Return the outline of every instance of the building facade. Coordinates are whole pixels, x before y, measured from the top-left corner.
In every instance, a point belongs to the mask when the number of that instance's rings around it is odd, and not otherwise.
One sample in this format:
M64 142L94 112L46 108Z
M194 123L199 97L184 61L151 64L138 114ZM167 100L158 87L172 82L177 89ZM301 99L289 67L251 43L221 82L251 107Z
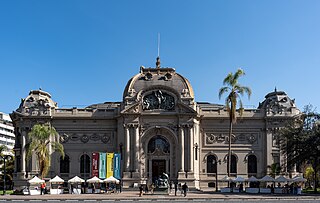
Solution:
M9 115L4 113L0 112L0 145L2 145L6 146L8 150L5 153L12 154L12 150L14 147L15 139L14 128L12 122L12 121Z
M163 174L168 174L170 181L186 182L190 188L203 189L210 187L217 187L217 181L222 179L227 174L229 117L224 105L214 104L195 101L192 86L186 78L179 74L172 68L162 68L158 57L155 69L140 67L140 72L130 79L124 89L122 102L108 102L91 105L85 108L59 108L49 93L41 90L30 91L29 95L22 101L18 109L11 114L15 129L16 138L15 151L16 158L15 169L15 186L25 185L27 180L39 172L34 156L30 162L25 162L26 151L25 147L28 142L27 134L34 124L49 122L55 127L64 146L66 156L64 160L57 154L52 152L52 162L48 178L57 175L67 180L76 175L85 178L91 177L92 161L92 152L115 152L121 154L121 167L122 183L124 188L132 187L136 183L150 184ZM280 154L277 131L284 123L288 119L301 112L295 107L295 101L289 98L285 92L275 90L267 95L257 109L245 109L242 117L234 127L232 140L231 177L239 176L248 177L253 175L259 178L269 173L272 164L281 164L285 161Z

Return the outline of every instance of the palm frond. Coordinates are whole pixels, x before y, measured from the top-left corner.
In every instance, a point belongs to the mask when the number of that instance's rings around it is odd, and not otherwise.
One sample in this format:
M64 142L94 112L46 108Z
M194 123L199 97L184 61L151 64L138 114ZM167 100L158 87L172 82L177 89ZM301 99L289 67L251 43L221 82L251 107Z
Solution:
M219 98L220 100L223 94L229 92L227 91L231 89L230 88L225 86L225 87L220 88L219 93Z

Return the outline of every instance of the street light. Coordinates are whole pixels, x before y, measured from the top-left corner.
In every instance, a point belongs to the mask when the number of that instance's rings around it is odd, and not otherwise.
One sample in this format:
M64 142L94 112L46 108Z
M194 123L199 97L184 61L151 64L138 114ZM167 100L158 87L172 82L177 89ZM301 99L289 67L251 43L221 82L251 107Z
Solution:
M3 178L4 176L3 181L4 181L3 184L3 195L5 195L6 190L5 192L6 182L6 160L10 159L11 156L9 155L0 155L0 158L4 160L4 174Z
M212 162L213 165L216 165L215 169L216 168L215 172L216 182L215 186L216 188L216 192L218 192L218 176L217 178L218 173L217 168L218 170L217 164L219 163L221 166L221 160L216 161L216 159L213 159Z

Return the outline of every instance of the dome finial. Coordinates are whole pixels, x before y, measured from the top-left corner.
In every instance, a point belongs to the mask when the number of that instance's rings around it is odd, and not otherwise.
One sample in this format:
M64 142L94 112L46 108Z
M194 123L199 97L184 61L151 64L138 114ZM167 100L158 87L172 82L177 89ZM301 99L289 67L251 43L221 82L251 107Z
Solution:
M275 89L274 92L277 92L277 89L275 85Z
M160 59L159 55L156 59L156 68L159 69L160 67Z

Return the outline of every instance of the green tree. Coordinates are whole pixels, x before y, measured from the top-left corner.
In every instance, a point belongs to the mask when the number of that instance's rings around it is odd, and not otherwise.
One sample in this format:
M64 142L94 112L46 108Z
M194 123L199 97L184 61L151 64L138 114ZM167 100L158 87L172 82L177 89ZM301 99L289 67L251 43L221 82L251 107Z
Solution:
M233 75L233 73L229 73L223 81L224 86L220 88L219 93L219 99L221 99L222 95L226 93L228 93L228 94L225 100L226 108L229 114L230 121L229 126L229 140L228 161L228 176L230 176L231 156L231 140L233 124L235 124L237 120L236 111L237 113L237 104L239 104L239 113L241 117L243 113L243 105L240 96L247 94L249 99L251 95L251 90L249 87L243 86L238 83L238 79L242 76L246 74L245 73L242 69L238 69Z
M4 167L4 162L3 158L0 159L1 171L3 172L2 179L3 181L4 179L3 174L4 176L4 171L6 171L6 177L5 177L7 185L9 181L9 185L12 186L12 182L14 169L14 156L13 156L9 153L9 150L6 145L0 145L0 156L6 158L6 163Z
M314 186L315 193L317 186L317 177L319 165L320 149L320 115L313 110L312 105L306 105L303 112L288 122L285 127L280 130L280 149L285 156L287 161L286 165L288 169L304 164L311 164L314 171Z
M313 181L314 174L314 170L313 170L312 166L310 166L306 168L305 173L305 178L306 178L309 185L310 188L311 186L311 181Z
M28 134L29 141L30 141L27 147L27 160L31 160L30 159L33 153L36 155L37 161L39 168L39 173L42 179L43 178L47 175L47 174L49 170L51 162L50 156L50 152L49 148L60 153L64 159L64 150L63 145L58 142L58 134L54 127L53 127L48 123L45 124L35 124L32 128L30 132Z

